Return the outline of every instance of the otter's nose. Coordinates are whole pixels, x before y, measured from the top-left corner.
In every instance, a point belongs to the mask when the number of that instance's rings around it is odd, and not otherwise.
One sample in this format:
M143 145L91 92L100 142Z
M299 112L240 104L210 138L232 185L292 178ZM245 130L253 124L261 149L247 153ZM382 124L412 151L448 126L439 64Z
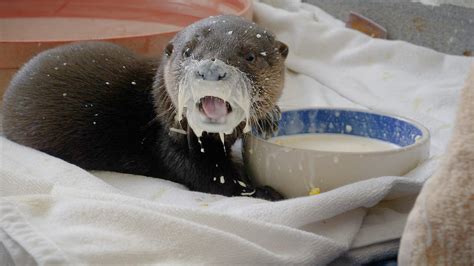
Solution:
M223 67L216 63L213 63L216 61L213 61L208 63L200 65L196 73L199 78L200 78L207 81L218 81L226 79L227 75L227 73Z

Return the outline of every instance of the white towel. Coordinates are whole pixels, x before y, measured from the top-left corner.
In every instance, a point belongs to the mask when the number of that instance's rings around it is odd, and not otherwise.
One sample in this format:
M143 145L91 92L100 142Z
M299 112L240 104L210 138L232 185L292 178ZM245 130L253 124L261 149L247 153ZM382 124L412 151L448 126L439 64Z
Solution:
M458 94L472 59L441 54L428 49L397 41L376 40L332 23L333 19L316 8L305 5L297 12L291 12L256 3L256 19L289 45L288 76L281 105L286 108L306 106L332 106L369 108L411 117L428 126L432 132L434 156L405 177L380 177L342 187L319 195L275 202L242 197L231 198L189 191L181 185L158 179L108 172L88 172L56 158L0 138L0 257L22 265L31 263L48 264L117 264L170 263L193 264L327 264L351 249L359 248L399 238L401 234L409 207L407 198L416 195L423 181L431 175L450 135Z

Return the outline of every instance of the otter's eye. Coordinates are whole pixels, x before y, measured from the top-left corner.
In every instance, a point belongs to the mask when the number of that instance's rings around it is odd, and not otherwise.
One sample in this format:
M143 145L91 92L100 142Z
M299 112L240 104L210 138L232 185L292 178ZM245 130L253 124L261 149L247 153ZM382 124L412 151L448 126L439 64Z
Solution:
M190 48L186 48L184 52L183 53L184 56L186 57L190 57L191 55L191 49Z
M249 62L254 62L256 58L254 54L253 53L249 53L245 56L245 60L247 60Z

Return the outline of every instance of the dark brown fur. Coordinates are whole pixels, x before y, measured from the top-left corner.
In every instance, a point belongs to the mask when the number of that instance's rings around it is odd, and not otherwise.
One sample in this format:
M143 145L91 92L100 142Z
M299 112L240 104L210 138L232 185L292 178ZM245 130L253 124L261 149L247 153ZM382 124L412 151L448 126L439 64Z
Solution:
M254 188L239 166L232 162L229 152L225 153L217 134L204 134L201 140L206 153L199 152L201 147L185 119L180 124L175 121L176 84L187 56L182 53L187 48L192 48L192 55L197 58L214 57L239 68L252 82L252 125L260 130L270 132L275 129L279 111L275 104L281 93L283 82L283 63L288 51L286 45L276 41L270 33L266 34L257 26L233 16L222 16L201 21L183 30L169 44L160 60L141 57L124 48L109 43L89 42L63 46L42 53L31 60L16 74L5 94L3 108L4 117L3 126L6 137L21 144L32 147L89 170L106 170L160 177L184 184L193 190L228 195L246 195L255 189L253 196L269 199L279 199L280 195L270 188ZM242 136L243 123L236 128L231 136L227 136L225 145L228 152L237 138ZM187 131L187 135L170 132L169 127L181 128ZM244 60L249 53L257 55L253 63ZM262 44L250 37L260 33ZM233 29L235 36L225 35L229 28ZM262 49L268 51L267 56L258 56ZM220 175L227 179L224 184L219 182ZM227 22L215 25L214 20ZM239 185L237 180L244 182L246 186Z

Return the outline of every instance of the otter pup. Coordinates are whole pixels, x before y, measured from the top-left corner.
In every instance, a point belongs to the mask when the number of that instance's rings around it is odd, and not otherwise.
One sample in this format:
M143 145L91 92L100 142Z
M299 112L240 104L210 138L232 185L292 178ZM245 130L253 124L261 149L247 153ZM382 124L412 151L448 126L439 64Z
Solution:
M230 149L233 143L252 128L263 133L274 132L280 114L276 102L281 95L284 79L284 63L289 47L274 38L273 34L253 23L236 16L218 16L201 20L180 31L166 47L161 58L145 58L117 45L103 42L85 42L62 46L41 53L32 59L15 75L4 96L3 112L4 116L3 126L5 136L13 141L42 151L89 170L106 170L164 178L183 184L192 190L231 196L250 196L272 200L282 199L280 195L270 187L254 187L241 168L231 160Z

